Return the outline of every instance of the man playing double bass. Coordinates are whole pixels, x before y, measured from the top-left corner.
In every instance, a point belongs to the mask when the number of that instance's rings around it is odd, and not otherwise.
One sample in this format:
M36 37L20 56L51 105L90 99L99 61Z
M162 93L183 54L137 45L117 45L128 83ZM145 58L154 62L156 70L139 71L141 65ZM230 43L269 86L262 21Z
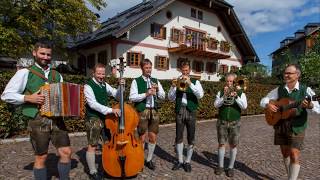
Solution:
M148 152L145 164L149 169L154 170L155 166L152 161L152 159L156 144L156 140L159 128L159 124L160 118L158 112L158 99L165 100L165 93L159 81L155 78L151 77L152 67L152 63L149 59L145 59L140 62L140 67L142 71L142 75L140 77L136 78L132 81L130 92L129 100L133 102L135 107L139 114L140 120L138 126L138 133L140 137L143 144L143 146L147 135L149 140L148 147Z
M267 94L267 96L262 99L260 103L261 107L268 109L270 111L275 112L279 111L279 107L278 107L271 102L271 100L279 100L283 98L289 98L297 102L302 101L301 106L296 107L294 112L289 119L281 119L278 123L274 125L274 145L280 145L280 149L282 154L284 163L288 176L288 180L297 180L300 168L300 152L302 148L306 129L307 125L307 109L311 109L315 112L320 113L320 107L318 101L309 101L305 99L306 95L311 96L315 95L314 91L311 88L304 85L299 82L299 78L301 75L301 71L298 65L294 64L290 64L285 68L284 75L284 84L276 88Z
M192 168L191 167L191 157L192 157L195 140L196 113L199 103L199 99L203 97L204 93L201 85L199 81L190 77L190 63L185 61L181 63L181 70L182 74L181 78L186 79L186 83L188 87L186 91L182 91L177 88L175 83L173 82L168 94L169 101L175 101L176 123L176 140L175 138L177 157L178 157L178 161L171 170L177 170L183 167L186 172L191 172ZM187 155L185 162L183 160L183 147L184 149L183 140L183 134L185 125L187 129L187 138L188 142Z
M98 144L100 138L105 129L104 130L106 115L112 113L119 117L121 111L118 109L113 109L109 107L109 96L113 96L114 98L118 98L120 94L119 89L112 88L109 84L105 82L105 65L99 63L95 65L93 72L93 77L88 80L84 87L84 94L86 98L87 103L86 108L86 120L85 125L87 134L88 146L86 154L86 158L90 173L90 179L97 180L101 179L101 177L97 171L95 164L95 158L96 148ZM124 79L120 79L120 85L125 83Z
M46 41L40 41L36 43L32 52L35 62L30 68L25 68L18 70L14 76L10 80L1 96L2 100L9 103L22 106L22 113L28 120L28 129L30 133L30 139L35 155L35 160L33 168L34 179L39 180L47 180L47 169L45 163L48 155L48 151L50 140L54 146L55 146L60 157L58 164L59 179L64 180L69 179L69 174L71 167L71 152L70 141L66 127L62 119L58 118L50 118L40 115L38 106L44 103L45 99L45 95L39 94L40 87L47 83L57 83L63 81L62 76L56 71L50 68L52 49L51 43Z

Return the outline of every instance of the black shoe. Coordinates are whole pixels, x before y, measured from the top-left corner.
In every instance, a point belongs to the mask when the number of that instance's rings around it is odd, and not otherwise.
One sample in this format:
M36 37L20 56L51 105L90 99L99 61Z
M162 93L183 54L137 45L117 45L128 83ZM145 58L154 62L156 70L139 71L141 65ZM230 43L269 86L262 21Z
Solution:
M232 168L228 168L226 171L226 175L229 177L233 177L234 175L234 169Z
M155 166L151 160L149 161L147 162L146 160L145 165L146 166L151 170L155 170Z
M217 167L214 171L215 174L217 175L221 175L223 173L224 169L221 167Z
M179 162L178 162L176 163L175 163L172 169L173 171L180 170L178 169L183 168L183 164Z
M101 176L97 173L94 173L89 175L90 176L90 180L102 180Z
M184 170L187 172L191 172L192 168L191 169L191 164L189 163L184 163Z

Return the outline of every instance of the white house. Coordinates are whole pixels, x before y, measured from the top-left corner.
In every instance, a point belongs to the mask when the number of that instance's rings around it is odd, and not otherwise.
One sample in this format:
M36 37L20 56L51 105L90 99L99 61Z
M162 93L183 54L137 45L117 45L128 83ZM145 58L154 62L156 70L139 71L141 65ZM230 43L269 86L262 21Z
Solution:
M73 48L78 58L73 64L81 69L88 75L92 67L98 62L108 65L111 59L119 58L121 56L125 58L127 65L124 76L133 78L142 74L138 63L144 58L149 58L153 63L153 68L152 75L157 78L162 79L171 79L180 76L178 66L181 60L189 60L192 68L191 75L196 76L202 80L218 81L219 77L218 73L224 73L238 69L244 64L248 62L259 62L258 58L231 5L222 0L150 0L148 1L143 1L139 4L109 19L101 24L101 28L84 37L75 44Z

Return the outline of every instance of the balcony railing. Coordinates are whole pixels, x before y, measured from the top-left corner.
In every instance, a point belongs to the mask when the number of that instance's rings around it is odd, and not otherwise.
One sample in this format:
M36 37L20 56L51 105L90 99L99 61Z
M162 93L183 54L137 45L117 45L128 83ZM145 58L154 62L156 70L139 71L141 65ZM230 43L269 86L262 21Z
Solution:
M231 49L231 45L229 42L225 41L219 41L213 38L209 37L205 37L205 33L191 33L187 34L184 30L183 32L180 30L176 32L174 29L172 35L170 39L170 45L169 43L170 48L174 48L178 47L176 45L179 47L184 46L184 47L196 49L202 51L210 51L217 52L225 54L229 53Z

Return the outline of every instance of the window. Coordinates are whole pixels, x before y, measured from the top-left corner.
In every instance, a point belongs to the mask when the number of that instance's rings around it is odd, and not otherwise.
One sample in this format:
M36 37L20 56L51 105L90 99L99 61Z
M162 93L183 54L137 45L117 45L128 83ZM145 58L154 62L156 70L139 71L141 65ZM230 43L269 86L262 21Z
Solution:
M177 69L180 69L181 68L181 65L183 62L186 62L189 63L190 66L190 60L187 59L187 58L179 58L177 59ZM190 67L191 67L191 66Z
M156 56L155 59L155 68L161 70L168 70L169 68L169 58L162 56Z
M191 17L199 19L199 20L203 20L203 11L198 10L193 8L191 8Z
M221 41L220 44L220 50L223 52L229 52L231 48L231 46L230 42L225 41Z
M77 66L81 73L85 73L86 71L86 57L84 55L80 55L78 58L78 66Z
M196 31L191 29L186 29L187 43L190 43L190 45L192 48L204 50L205 45L204 36L205 38L205 33Z
M207 73L213 73L217 72L216 66L217 68L216 63L212 62L207 62L206 65L206 69Z
M155 23L152 23L151 26L151 36L155 38L164 39L166 39L166 29L163 25Z
M196 18L197 18L197 16L196 9L192 8L191 9L191 17Z
M199 20L203 20L203 12L198 10L198 18Z
M94 67L95 63L95 54L90 54L89 56L88 54L87 60L87 64L89 69L92 69Z
M203 72L204 63L200 61L193 61L193 65L192 68L195 73L199 73Z
M98 54L98 62L103 64L106 65L107 65L107 52L105 49L104 51L100 51Z
M234 72L236 72L240 69L236 66L231 66L231 70L229 71Z
M128 52L127 55L127 64L131 67L139 67L140 63L141 60L144 59L144 54L139 53L135 52Z
M181 30L173 28L171 32L171 40L174 42L178 43L183 41L183 34Z
M171 11L167 11L166 14L166 16L168 19L172 19L172 12Z
M213 38L210 38L208 44L208 48L211 49L216 50L218 46L219 41Z
M219 73L224 74L228 73L228 66L226 65L220 65Z

